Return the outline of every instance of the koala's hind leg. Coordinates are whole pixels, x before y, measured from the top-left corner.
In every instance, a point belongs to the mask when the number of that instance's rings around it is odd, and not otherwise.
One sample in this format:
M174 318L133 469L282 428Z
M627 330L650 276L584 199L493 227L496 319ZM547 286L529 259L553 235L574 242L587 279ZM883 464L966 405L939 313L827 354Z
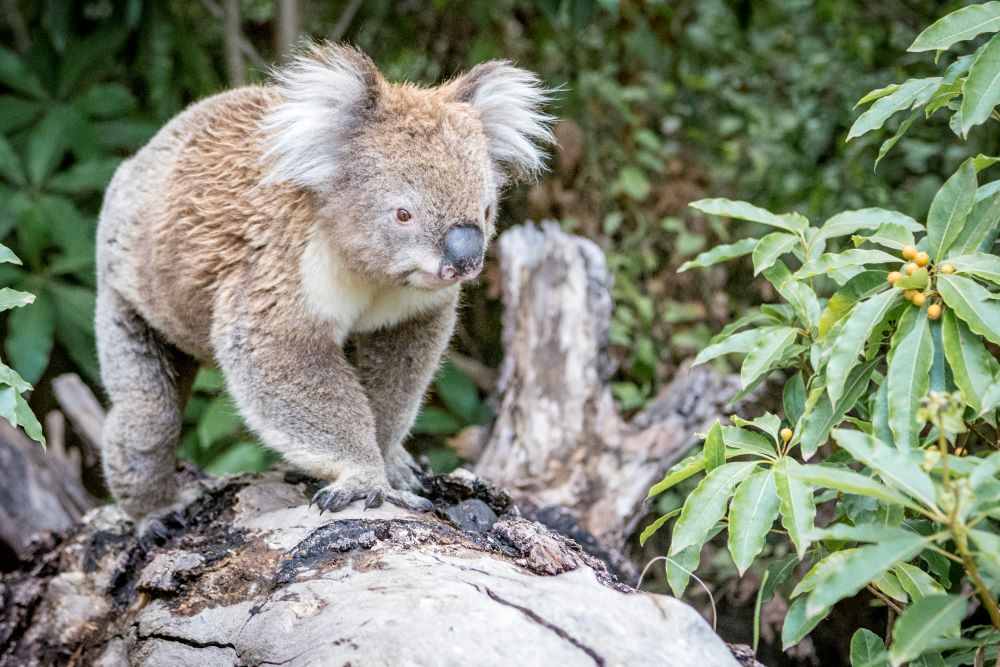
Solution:
M101 289L97 299L96 330L102 378L105 390L112 403L102 433L102 454L105 477L111 491L121 506L136 520L167 507L176 499L175 467L176 445L180 430L183 405L197 369L197 363L168 344L119 296L110 289Z
M417 467L411 456L403 447L403 442L409 433L424 395L450 339L455 323L455 302L450 300L445 306L422 317L404 322L392 328L360 336L357 340L357 356L359 372L375 418L377 440L384 457L388 479L395 488L416 490L422 486L414 473Z

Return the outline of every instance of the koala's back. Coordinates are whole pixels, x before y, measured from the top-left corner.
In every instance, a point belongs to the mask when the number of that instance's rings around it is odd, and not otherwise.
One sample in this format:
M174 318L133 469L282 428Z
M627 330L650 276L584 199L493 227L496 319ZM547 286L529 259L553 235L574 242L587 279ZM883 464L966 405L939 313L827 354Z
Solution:
M148 144L118 169L105 196L98 232L98 277L103 286L112 288L132 305L141 316L180 349L205 362L211 361L211 331L213 315L219 296L246 279L245 271L255 271L253 287L270 299L296 296L276 293L294 288L279 276L259 275L260 267L285 267L304 242L312 205L306 193L291 195L280 186L261 186L259 120L276 99L275 92L263 87L247 87L215 95L192 106L171 120Z

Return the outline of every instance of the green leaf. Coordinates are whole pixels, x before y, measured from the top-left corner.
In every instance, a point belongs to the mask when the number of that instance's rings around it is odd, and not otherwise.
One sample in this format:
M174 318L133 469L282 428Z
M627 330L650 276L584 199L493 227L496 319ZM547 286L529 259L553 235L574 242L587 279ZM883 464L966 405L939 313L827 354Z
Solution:
M25 61L13 51L0 47L0 81L11 88L40 99L45 99L48 95L36 74L29 69Z
M900 563L893 570L900 584L909 596L915 602L927 596L945 592L942 586L928 574L919 568L908 563Z
M810 544L809 535L813 528L816 511L813 496L813 488L795 473L802 467L793 459L783 456L774 466L776 490L780 504L781 522L795 546L798 558L802 559Z
M0 175L16 186L24 186L27 182L26 177L19 157L7 140L0 134Z
M832 403L822 383L812 391L806 405L806 412L803 418L798 436L803 458L807 460L813 456L818 448L828 440L831 429L840 424L847 412L851 410L868 386L871 375L878 358L872 360L854 368L849 375L842 395L837 403Z
M462 424L452 415L443 409L432 406L425 406L421 409L411 430L415 434L442 435L452 435L461 430Z
M18 131L33 124L45 107L44 103L10 95L0 95L0 134L9 136Z
M806 615L806 608L807 598L801 597L792 602L787 611L782 626L781 636L783 649L788 650L801 642L816 626L821 621L825 618L829 610L825 609L811 615Z
M650 183L641 170L635 167L627 166L620 171L617 183L617 189L636 201L642 201L647 197L651 189Z
M1000 181L995 181L990 184L982 187L977 191L977 200L967 218L965 224L949 251L949 255L962 256L974 253L988 251L996 240L1000 219L1000 194L994 194L979 200L978 194L995 183L1000 185Z
M821 309L815 293L805 284L794 279L784 264L779 261L762 273L775 288L783 298L791 304L804 327L811 328L818 324Z
M710 472L719 467L725 463L726 457L725 444L723 440L721 423L717 419L713 424L709 431L704 444L705 471Z
M724 198L701 199L691 203L691 207L710 215L715 215L755 222L778 228L790 232L803 233L808 226L808 222L805 218L780 216L746 202L729 200Z
M113 82L89 86L77 101L81 109L88 115L100 118L109 118L125 114L133 110L137 105L136 99L125 85Z
M910 289L923 290L929 285L930 281L928 269L924 266L914 271L912 275L905 275L895 282L894 287L898 290L906 290Z
M790 467L787 473L809 484L816 485L837 490L846 493L871 497L888 503L895 504L916 510L920 508L905 496L876 480L847 468L839 468L823 465L801 465L797 467Z
M946 262L953 266L958 274L978 277L993 283L1000 285L1000 257L987 253L975 253L967 255L949 257Z
M880 147L875 161L873 167L873 172L877 171L878 165L881 161L892 149L905 134L911 126L921 115L921 109L914 109L910 115L901 122L896 132L888 139L883 142Z
M920 104L941 82L940 76L923 79L910 79L905 82L894 92L875 101L870 108L858 118L849 130L847 140L863 135L869 131L880 129L891 116L898 112Z
M964 617L968 603L964 597L955 595L929 595L911 604L898 618L893 626L893 640L890 650L890 657L894 667L918 657L934 641L959 627Z
M438 373L434 386L437 393L452 414L456 415L464 425L476 424L477 409L480 404L478 389L470 376L448 361L443 365Z
M836 402L842 396L848 374L859 364L859 356L864 353L865 344L877 327L881 326L893 308L899 301L901 294L898 290L887 290L857 304L847 317L839 334L833 341L826 367L827 389L832 402ZM832 297L828 309L841 294L840 298L846 301L851 298L851 291L844 292L850 283Z
M701 364L718 357L733 353L746 353L750 351L758 340L771 334L776 330L787 327L762 327L732 334L720 341L706 347L695 357L694 364Z
M31 384L27 382L14 370L2 362L0 362L0 383L11 386L19 393L29 391L33 388Z
M741 461L723 465L709 473L686 499L680 516L674 527L669 554L674 555L686 548L695 545L699 546L703 544L709 531L724 515L731 496L736 485L748 476L759 465L758 461Z
M738 453L758 454L767 458L774 458L776 454L773 441L756 432L734 426L722 427L722 436L726 448Z
M70 135L76 120L74 111L67 107L53 107L35 127L29 137L26 163L30 182L36 185L41 184L62 160L70 145Z
M708 251L701 253L692 260L684 262L678 269L678 274L692 268L701 268L746 255L752 252L759 242L757 239L747 238L732 244L717 246Z
M859 628L852 637L850 647L850 657L851 667L884 667L888 665L888 654L881 639L867 628Z
M958 319L954 312L949 309L944 312L942 322L942 340L945 354L953 376L955 383L962 392L967 404L978 414L982 407L980 397L984 396L992 383L993 377L991 370L995 362L983 343L982 339L971 332L965 323Z
M29 293L19 291L5 287L0 290L0 311L8 310L12 308L18 308L31 303L35 301L35 296Z
M888 289L887 277L888 271L864 271L850 279L831 296L820 317L818 329L820 339L825 338L835 324L851 311L856 303Z
M836 429L832 434L835 441L856 459L873 470L884 481L890 486L907 494L930 508L936 508L936 494L932 480L911 457L909 452L899 450L877 440L872 436L859 431Z
M949 49L954 44L971 39L985 32L994 32L1000 29L1000 1L967 6L951 13L932 24L920 33L908 50L914 52Z
M235 405L230 397L224 394L212 401L197 423L197 434L199 443L202 448L207 448L233 434L242 426L243 422Z
M775 232L765 235L753 250L752 255L755 276L773 265L780 256L792 250L800 241L797 235L784 232Z
M918 435L924 426L917 416L920 402L929 390L931 365L933 360L934 347L926 305L920 308L912 307L905 310L898 324L897 330L893 336L888 359L888 370L886 378L888 385L888 411L889 425L895 439L896 447L905 449L918 447Z
M800 370L786 382L783 388L783 392L782 401L784 410L789 423L793 425L797 424L804 411L806 396L806 390L802 372Z
M845 268L863 267L868 264L892 263L897 264L901 262L899 258L883 251L874 249L852 249L838 253L826 253L815 259L807 261L794 275L798 279L829 273L833 271Z
M787 349L794 343L798 333L798 329L788 328L780 328L757 340L749 351L743 363L741 371L741 379L744 389L754 382L771 371L782 358Z
M899 212L880 208L867 208L855 210L845 211L833 216L825 222L810 245L814 246L818 241L853 234L865 230L875 230L887 224L897 225L913 232L922 231L924 227L911 217Z
M927 236L927 251L932 259L936 261L943 257L959 235L974 204L977 187L976 173L973 161L969 159L962 163L958 171L948 179L936 194L931 204L928 215Z
M680 513L681 509L680 507L663 515L657 519L642 531L639 538L640 546L644 546L647 540L654 534L669 520Z
M868 242L897 250L901 250L906 246L911 246L915 245L915 241L913 233L911 230L897 223L885 223L878 228L875 232L867 236L856 236L852 238L857 246L864 242Z
M888 84L890 85L877 89L871 91L860 99L855 105L854 108L864 105L888 95L899 89L899 84Z
M20 259L8 248L0 243L0 263L11 263L17 265L21 265L22 263Z
M703 470L705 466L705 458L703 453L699 452L698 454L687 457L669 469L663 480L651 487L647 495L647 500L670 488L680 482Z
M48 364L54 341L55 318L50 304L42 299L30 308L20 308L11 313L7 321L8 330L5 344L5 348L11 362L28 382L33 383L38 381Z
M973 332L988 339L993 343L1000 344L1000 305L990 292L973 280L955 275L940 274L937 278L937 289L944 301L968 326Z
M897 537L878 543L864 546L854 550L823 578L817 581L807 600L806 611L808 615L820 613L841 599L852 596L877 577L901 562L908 561L920 553L926 546L927 538L915 534L910 536Z
M74 194L79 194L94 191L103 190L109 183L120 162L117 158L111 158L77 163L65 171L56 174L50 178L47 184L49 190Z
M738 486L733 497L729 515L729 527L728 546L741 577L764 547L766 536L778 515L779 501L776 491L774 469L769 467L757 469Z

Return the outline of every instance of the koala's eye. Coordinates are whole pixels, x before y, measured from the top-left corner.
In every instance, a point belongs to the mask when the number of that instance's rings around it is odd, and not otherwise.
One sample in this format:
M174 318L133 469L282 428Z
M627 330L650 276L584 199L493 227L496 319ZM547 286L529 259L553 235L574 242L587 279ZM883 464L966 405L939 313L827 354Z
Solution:
M403 208L398 208L395 214L398 221L402 223L406 223L410 221L412 217L411 213L407 209Z
M484 214L484 218L488 220L491 216L492 211L492 207L488 205L485 209Z

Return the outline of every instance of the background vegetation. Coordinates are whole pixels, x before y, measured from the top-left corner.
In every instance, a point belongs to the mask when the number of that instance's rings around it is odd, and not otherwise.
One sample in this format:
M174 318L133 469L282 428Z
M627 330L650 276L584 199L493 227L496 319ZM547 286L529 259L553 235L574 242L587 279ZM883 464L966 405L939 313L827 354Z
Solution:
M851 109L863 93L891 82L938 73L931 57L905 53L915 35L933 20L964 3L929 0L644 0L301 1L297 34L355 42L391 77L433 82L489 58L505 57L538 71L549 84L563 89L556 106L560 147L541 182L508 194L501 225L547 216L604 246L615 277L614 351L620 363L614 390L625 409L637 409L723 326L756 305L777 300L773 285L755 274L749 257L703 271L676 274L677 267L700 252L757 231L753 223L731 222L691 210L686 204L709 195L749 200L772 211L796 211L816 221L842 210L880 205L922 220L938 187L973 152L996 153L995 128L976 128L968 145L951 139L941 123L914 124L875 173L872 167L882 136L843 141L858 112ZM3 358L32 385L31 404L42 415L52 403L47 379L71 369L99 388L93 342L94 231L103 188L118 162L144 143L164 121L193 100L242 81L263 81L267 64L280 61L290 42L272 0L123 0L4 2L0 14L0 237L25 263L0 265L0 283L37 295L35 304L3 313ZM419 443L438 469L456 465L461 456L442 446L445 438L469 436L489 420L489 380L500 359L498 294L489 272L472 294L456 341L456 357L444 370L418 425ZM270 460L245 431L214 372L202 372L187 413L182 455L215 472L266 466ZM762 574L753 569L736 585L732 561L721 551L706 560L726 605L748 605ZM685 493L663 494L659 508L669 512ZM833 636L830 649L847 651L843 637ZM807 645L798 652L803 662L816 659ZM663 554L654 537L647 548Z

